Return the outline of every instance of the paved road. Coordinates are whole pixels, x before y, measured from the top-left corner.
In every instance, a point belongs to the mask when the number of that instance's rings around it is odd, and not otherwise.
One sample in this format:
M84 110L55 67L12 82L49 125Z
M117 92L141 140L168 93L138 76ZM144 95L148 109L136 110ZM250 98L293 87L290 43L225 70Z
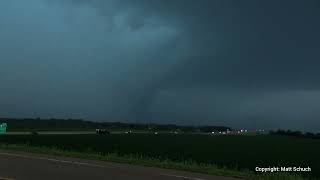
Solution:
M41 134L48 134L52 135L59 134L76 134L74 135L81 134L96 134L96 132L94 131L39 131L36 133ZM31 132L22 131L20 132L8 132L4 135L29 135L33 133Z
M41 135L44 134L54 135L63 134L68 135L75 134L73 135L82 134L95 134L97 133L93 130L91 131L37 131L37 133ZM32 131L13 131L15 132L9 131L8 133L7 131L5 135L31 135L32 133ZM111 131L111 134L126 134L125 131ZM132 134L150 134L150 132L144 132L139 131L135 132L132 132ZM206 135L214 135L210 133L191 133L189 134ZM174 133L166 132L158 132L158 134L172 134ZM218 135L219 134L214 134L216 135ZM183 134L182 132L181 134Z
M36 132L40 135L71 135L88 134L96 134L96 132L94 131L38 131ZM5 136L6 135L30 135L33 133L31 132L21 131L19 132L6 132ZM125 132L119 131L111 131L111 134L125 134ZM147 133L149 132L132 132L135 134L140 134Z
M114 163L78 159L76 158L69 158L46 155L39 155L27 153L21 153L4 151L0 150L0 180L4 179L17 180L110 180L184 180L235 180L235 178L211 176L200 174L161 169Z

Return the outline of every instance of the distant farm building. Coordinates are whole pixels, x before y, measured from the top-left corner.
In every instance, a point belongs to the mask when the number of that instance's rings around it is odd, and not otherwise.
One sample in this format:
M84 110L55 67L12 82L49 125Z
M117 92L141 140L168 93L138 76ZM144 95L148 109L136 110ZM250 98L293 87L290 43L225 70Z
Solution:
M110 134L110 132L108 130L104 129L96 129L96 134L103 135Z

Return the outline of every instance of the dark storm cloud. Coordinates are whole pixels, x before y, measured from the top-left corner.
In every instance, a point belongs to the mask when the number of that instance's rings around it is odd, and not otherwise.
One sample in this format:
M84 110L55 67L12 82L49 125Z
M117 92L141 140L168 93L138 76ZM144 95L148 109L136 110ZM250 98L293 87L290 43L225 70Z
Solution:
M295 128L316 130L320 125L317 121L320 115L317 111L317 106L320 102L319 85L319 55L320 25L316 21L320 18L319 3L315 1L212 1L173 0L166 2L158 0L91 1L87 0L61 1L46 1L35 0L27 2L17 1L0 1L0 32L1 43L0 65L1 97L1 106L5 115L12 116L82 117L97 120L119 120L193 124L208 124L227 125L239 127L244 126L254 128Z
M147 22L141 27L136 26L132 27L128 26L131 18L129 10L124 11L116 9L108 17L99 15L96 9L90 6L75 6L69 3L50 3L43 1L20 2L16 1L2 1L1 6L1 35L1 67L2 97L3 111L10 116L83 117L96 119L127 120L135 111L135 105L145 89L165 71L167 65L174 63L177 55L158 54L158 50L163 51L175 45L175 39L179 31L178 28L155 22ZM155 57L163 59L160 63ZM149 67L158 67L153 69Z
M136 23L141 25L149 17L156 17L168 25L177 26L181 28L179 41L184 40L182 44L187 43L184 53L184 59L174 70L170 76L174 84L181 82L183 87L188 82L192 86L197 83L207 86L208 84L231 87L237 86L244 87L291 88L318 88L319 85L312 82L319 77L317 70L319 51L319 34L320 26L317 22L319 15L319 3L312 1L305 2L297 1L283 1L279 2L273 1L246 1L242 2L232 1L200 1L196 3L188 0L182 2L178 0L167 3L160 1L118 1L117 5L127 9L131 9L133 22L129 20L128 25ZM108 14L108 2L102 1L80 1L84 4L97 8L101 15Z

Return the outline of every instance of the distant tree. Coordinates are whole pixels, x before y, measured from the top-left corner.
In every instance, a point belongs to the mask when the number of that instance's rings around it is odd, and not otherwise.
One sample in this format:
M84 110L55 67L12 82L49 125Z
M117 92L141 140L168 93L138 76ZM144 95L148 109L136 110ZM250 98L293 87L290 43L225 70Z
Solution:
M270 135L275 135L277 133L275 131L271 130L269 132Z
M305 137L310 138L314 138L316 136L314 134L310 132L306 132L304 135Z
M303 133L300 131L283 130L280 129L276 131L269 131L269 134L272 135L281 135L297 137L310 138L320 138L320 133L315 134L310 132Z
M291 135L297 137L301 137L303 135L301 131L295 131L291 133Z
M286 133L286 135L292 135L292 131L290 130L288 130L284 133Z
M284 130L279 129L279 130L276 131L276 134L279 135L286 135L286 131Z

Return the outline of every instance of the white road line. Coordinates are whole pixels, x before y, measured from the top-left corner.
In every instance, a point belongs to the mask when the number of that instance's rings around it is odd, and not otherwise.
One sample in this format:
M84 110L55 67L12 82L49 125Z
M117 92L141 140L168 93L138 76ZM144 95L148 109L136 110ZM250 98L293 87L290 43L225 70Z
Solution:
M83 162L71 161L62 160L50 158L38 157L29 156L25 155L21 155L9 153L0 153L0 155L16 157L18 157L30 159L44 160L53 162L57 162L61 163L70 164L80 165L87 166L103 168L108 168L108 167L100 165L88 163Z
M167 174L159 174L162 176L172 177L179 178L187 180L204 180L206 179L196 178L190 177L177 175Z

